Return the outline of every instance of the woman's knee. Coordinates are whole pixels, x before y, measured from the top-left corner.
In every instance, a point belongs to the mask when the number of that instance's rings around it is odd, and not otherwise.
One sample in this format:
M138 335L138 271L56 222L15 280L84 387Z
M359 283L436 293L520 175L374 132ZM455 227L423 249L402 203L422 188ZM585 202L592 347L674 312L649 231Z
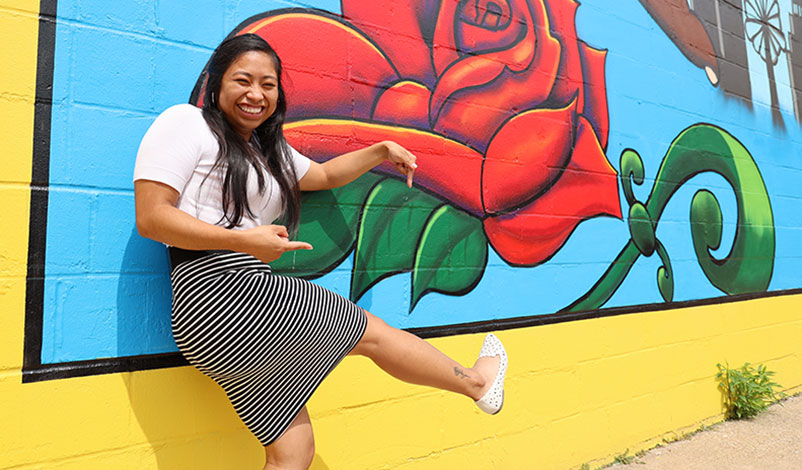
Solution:
M266 455L266 461L265 470L306 470L311 466L315 453L314 435L307 409L304 407L298 414L285 433L274 443L265 447Z
M296 442L291 452L281 451L272 451L268 448L266 454L266 461L265 470L308 470L311 466L314 459L315 451L314 439L310 438L307 442Z

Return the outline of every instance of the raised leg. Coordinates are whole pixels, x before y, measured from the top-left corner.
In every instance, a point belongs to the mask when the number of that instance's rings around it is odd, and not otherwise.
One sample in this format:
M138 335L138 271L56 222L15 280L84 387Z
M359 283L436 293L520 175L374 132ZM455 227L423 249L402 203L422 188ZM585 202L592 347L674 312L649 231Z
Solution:
M467 368L450 358L427 342L410 333L391 327L378 317L366 312L368 317L367 329L363 337L351 353L368 357L389 374L405 382L433 387L451 391L465 395L475 400L481 398L492 384L498 370L500 361L499 357L481 357L472 368Z
M295 418L285 433L274 442L265 447L266 457L266 464L263 470L308 470L314 458L315 449L313 432L308 412L305 406Z

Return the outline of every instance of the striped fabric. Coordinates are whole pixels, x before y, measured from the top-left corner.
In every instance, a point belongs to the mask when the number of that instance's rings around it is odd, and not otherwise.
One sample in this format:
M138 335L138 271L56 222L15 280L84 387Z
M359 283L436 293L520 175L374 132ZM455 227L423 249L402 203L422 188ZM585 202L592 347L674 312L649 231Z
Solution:
M322 381L361 339L368 321L363 310L346 299L317 285L301 279L272 274L270 266L249 255L240 253L216 253L176 265L171 274L173 294L172 329L178 348L188 361L223 387L241 419L263 445L268 445L282 435Z

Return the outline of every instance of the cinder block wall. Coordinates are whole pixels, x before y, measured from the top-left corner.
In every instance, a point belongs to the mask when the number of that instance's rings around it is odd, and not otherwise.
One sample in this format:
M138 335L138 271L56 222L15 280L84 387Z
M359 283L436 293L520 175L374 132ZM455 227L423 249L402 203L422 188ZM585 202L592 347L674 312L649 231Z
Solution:
M624 2L613 9L605 2L539 1L499 3L475 16L449 10L450 3L372 2L260 3L264 2L101 2L0 0L2 141L0 261L0 461L1 469L261 469L264 454L213 382L182 362L170 337L166 257L163 247L138 237L133 229L132 167L138 141L157 114L171 104L197 100L194 90L212 50L227 34L250 31L271 36L287 66L294 105L286 131L289 142L317 160L374 140L392 138L413 149L422 161L415 189L403 194L385 170L367 176L349 191L305 199L301 237L314 240L318 257L285 259L275 267L290 275L308 275L400 327L412 329L466 365L472 363L486 331L496 331L511 355L505 409L489 418L465 398L397 382L362 358L346 358L308 403L318 443L313 469L568 469L605 464L628 448L630 454L723 417L722 397L714 378L717 364L765 363L788 392L802 387L800 277L797 271L802 134L797 115L797 41L789 26L799 19L788 4L781 10L789 50L769 68L749 43L717 43L735 36L743 12L717 1L722 24L712 24L706 9L665 16L666 1ZM514 63L501 52L514 50L526 35L506 35L508 25L524 24L538 38L531 61ZM723 216L721 242L696 255L694 237L716 235L715 210L699 189L714 193ZM638 166L628 149L638 152L645 178L630 193L624 175ZM687 176L661 207L658 192ZM452 32L435 20L450 13L461 26ZM491 82L473 74L505 63ZM474 60L455 79L447 74L462 60ZM434 102L441 104L440 117L420 116ZM551 45L561 51L549 70L547 54ZM711 48L687 49L686 37ZM534 72L524 88L515 85L528 71ZM708 252L725 268L710 267Z

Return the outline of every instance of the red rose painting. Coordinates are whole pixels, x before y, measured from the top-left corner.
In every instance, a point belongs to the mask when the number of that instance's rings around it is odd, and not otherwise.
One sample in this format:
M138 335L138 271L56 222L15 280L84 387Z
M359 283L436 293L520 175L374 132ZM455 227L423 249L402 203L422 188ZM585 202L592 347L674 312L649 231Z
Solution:
M398 141L418 156L417 186L481 220L489 243L505 261L513 265L530 266L544 262L560 249L577 225L587 218L604 215L621 217L616 173L606 158L608 122L605 76L606 51L595 49L577 38L575 19L578 3L572 0L498 0L452 1L342 0L342 16L314 10L278 10L250 20L234 33L259 33L278 51L286 69L289 110L285 133L291 145L318 161L383 139ZM389 166L378 171L393 173Z

